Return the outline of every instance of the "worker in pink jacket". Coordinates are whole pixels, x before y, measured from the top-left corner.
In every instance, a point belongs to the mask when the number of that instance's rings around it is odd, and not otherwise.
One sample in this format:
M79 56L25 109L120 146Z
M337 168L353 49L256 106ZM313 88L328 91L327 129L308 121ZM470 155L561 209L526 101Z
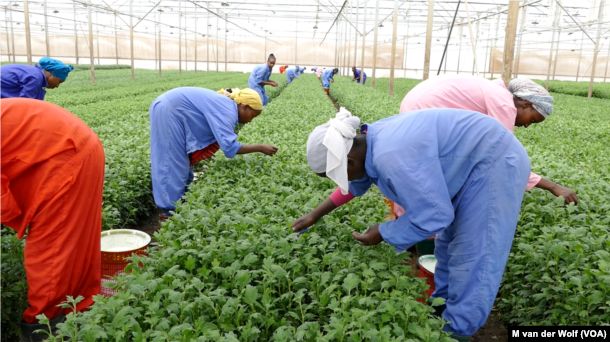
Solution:
M513 133L515 127L526 127L543 121L553 112L553 99L547 91L541 86L528 79L518 78L511 81L507 88L501 79L491 81L481 77L448 75L429 79L419 84L408 93L403 100L400 109L400 113L429 108L450 108L476 111L493 117ZM562 196L567 204L572 202L577 203L578 199L574 191L544 178L532 172L527 187L527 191L535 187L547 190L557 196ZM397 217L405 213L403 208L395 204L394 209Z

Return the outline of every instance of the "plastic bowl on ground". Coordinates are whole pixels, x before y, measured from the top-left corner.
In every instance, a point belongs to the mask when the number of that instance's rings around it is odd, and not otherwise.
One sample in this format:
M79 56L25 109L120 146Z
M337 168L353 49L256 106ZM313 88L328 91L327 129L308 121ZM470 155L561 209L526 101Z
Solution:
M101 236L102 270L102 284L106 282L113 282L112 277L124 272L125 267L130 263L128 259L132 254L141 255L146 255L145 251L151 241L151 237L147 234L141 231L129 229L113 229L115 230L102 231ZM118 291L102 286L101 293L106 296L111 296Z

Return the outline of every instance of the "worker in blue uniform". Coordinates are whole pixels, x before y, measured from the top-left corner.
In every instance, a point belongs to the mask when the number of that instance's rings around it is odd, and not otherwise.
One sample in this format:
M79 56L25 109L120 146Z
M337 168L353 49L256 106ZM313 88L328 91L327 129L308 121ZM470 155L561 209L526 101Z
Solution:
M437 260L435 275L435 291L431 296L445 299L446 307L441 315L448 323L442 330L453 333L457 341L467 341L486 322L497 294L509 254L530 172L530 160L524 148L513 134L493 118L476 112L456 109L426 109L409 112L390 117L360 128L367 134L356 134L360 120L342 108L337 117L318 127L310 134L307 144L307 158L309 165L316 174L332 179L339 187L335 193L311 212L293 223L293 231L297 232L309 227L322 217L355 196L363 196L374 183L386 197L405 208L406 213L398 219L372 226L363 234L354 231L352 236L364 246L372 246L384 241L400 252L437 233L435 253Z
M52 89L56 88L65 81L68 75L74 68L70 65L66 65L58 60L47 57L39 59L39 63L34 66L19 64L13 64L5 65L0 68L0 75L1 83L0 90L1 98L10 98L19 97L43 100L47 91L43 88Z
M334 83L334 75L338 73L338 68L333 68L335 69L327 69L323 71L321 79L325 93L330 96L329 92L330 84L330 83Z
M226 157L232 158L237 154L245 154L258 152L271 156L277 152L278 148L270 145L244 145L237 141L238 137L234 130L238 123L247 124L260 114L263 108L261 99L256 91L249 89L231 89L219 91L223 95L208 89L192 87L173 88L153 101L150 107L150 146L153 194L155 203L163 212L160 216L161 222L168 218L176 208L175 203L181 199L193 179L193 166L198 162L211 157L220 148Z
M258 93L261 98L264 107L268 104L268 97L264 88L267 84L273 87L278 87L278 83L269 79L276 61L275 55L270 54L266 63L258 65L254 68L249 78L248 83L249 88L254 90Z
M354 65L352 68L353 75L354 73L354 79L353 77L352 82L357 81L355 82L360 83L363 85L365 84L367 77L366 73L364 72L360 69L356 69L356 68ZM361 77L363 77L363 78L361 82Z
M297 79L299 79L298 74L299 76L300 67L298 66L294 67L296 68L291 68L286 71L287 75L287 84L291 84L292 80L296 78Z

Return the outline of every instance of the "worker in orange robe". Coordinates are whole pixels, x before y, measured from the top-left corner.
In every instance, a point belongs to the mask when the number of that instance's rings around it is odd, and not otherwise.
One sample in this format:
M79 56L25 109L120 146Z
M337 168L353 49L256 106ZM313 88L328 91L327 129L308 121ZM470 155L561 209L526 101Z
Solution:
M28 287L29 307L24 311L21 329L26 341L37 341L44 337L32 332L44 328L35 317L44 313L54 325L62 321L71 310L57 307L69 296L85 298L76 306L79 312L93 304L92 296L99 294L101 287L101 249L102 199L105 162L103 147L96 134L78 118L63 108L47 102L24 98L10 98L0 100L1 114L1 223L15 230L19 238L23 237L28 226L24 256Z

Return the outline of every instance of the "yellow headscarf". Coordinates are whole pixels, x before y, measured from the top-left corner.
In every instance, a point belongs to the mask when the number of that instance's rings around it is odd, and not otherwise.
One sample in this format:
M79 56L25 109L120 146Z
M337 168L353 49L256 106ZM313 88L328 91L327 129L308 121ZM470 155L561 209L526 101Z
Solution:
M225 89L218 90L217 93L222 94L227 96L233 100L238 104L244 104L249 105L252 109L257 110L262 110L263 108L262 101L258 93L251 89L247 88L241 90L237 88L232 88L232 93L228 93Z

